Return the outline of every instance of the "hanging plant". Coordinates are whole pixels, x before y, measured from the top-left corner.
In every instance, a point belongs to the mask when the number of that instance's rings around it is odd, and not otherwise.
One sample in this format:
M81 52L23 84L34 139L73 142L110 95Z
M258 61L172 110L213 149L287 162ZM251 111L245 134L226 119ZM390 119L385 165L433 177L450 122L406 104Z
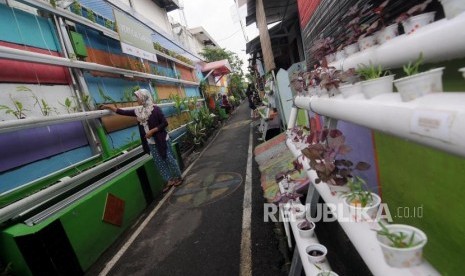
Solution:
M80 16L82 16L82 8L79 2L78 1L74 1L72 5L71 6L71 11L76 14Z
M95 23L96 21L95 15L93 11L89 9L87 9L87 18L91 21Z

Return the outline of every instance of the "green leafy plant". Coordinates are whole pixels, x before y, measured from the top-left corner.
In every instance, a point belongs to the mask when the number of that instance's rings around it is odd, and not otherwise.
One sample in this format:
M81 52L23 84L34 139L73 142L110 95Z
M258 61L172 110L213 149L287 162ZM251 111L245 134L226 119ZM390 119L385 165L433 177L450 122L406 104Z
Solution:
M202 122L194 122L196 123L188 124L187 127L188 135L196 148L200 147L205 143L205 139L207 135L206 133L206 129Z
M105 24L104 22L105 27L109 29L114 30L114 22L110 20L106 19L105 20Z
M169 98L173 101L174 105L175 108L178 115L180 115L182 111L182 109L184 105L184 99L179 96L181 95L175 94L171 94Z
M134 101L134 92L140 89L140 86L134 86L132 87L126 88L123 93L123 97L120 99L125 102L130 102Z
M8 96L13 104L13 108L10 107L6 105L0 105L0 110L4 110L5 114L11 114L17 118L18 119L22 119L26 118L25 110L26 111L31 111L29 110L24 108L24 106L22 102L11 96L11 94Z
M423 53L421 52L418 58L412 63L411 61L406 65L403 66L403 70L407 76L418 74L419 70L419 66L423 63Z
M69 114L77 111L78 109L75 100L73 100L67 97L64 102L64 103L59 102L60 105L66 108L67 113Z
M370 65L363 64L359 65L356 71L362 78L366 80L379 78L388 74L388 71L384 71L381 65L375 66L370 61Z
M102 98L104 103L115 103L116 101L105 93L105 92L99 85L98 87L98 92L101 98Z
M391 243L389 246L397 248L410 248L422 243L422 241L416 241L415 243L415 233L413 230L409 237L406 233L400 232L390 232L388 228L382 223L378 222L382 230L378 230L377 233L382 236L385 236Z
M369 204L373 202L373 196L371 192L366 189L367 188L366 183L363 179L357 176L356 176L352 178L351 178L348 183L348 187L350 188L350 192L347 193L343 196L351 205L359 207L365 207L369 205Z
M55 108L51 107L44 98L40 99L39 99L34 93L32 97L35 99L35 103L34 106L38 105L40 109L43 116L47 116L51 115L52 112L58 113Z
M57 5L56 0L50 0L50 3L52 7L56 8Z
M72 5L71 6L71 11L76 14L80 16L82 16L82 8L79 2L78 1L74 1Z
M95 23L96 22L96 18L94 13L93 10L87 9L87 18L91 21Z

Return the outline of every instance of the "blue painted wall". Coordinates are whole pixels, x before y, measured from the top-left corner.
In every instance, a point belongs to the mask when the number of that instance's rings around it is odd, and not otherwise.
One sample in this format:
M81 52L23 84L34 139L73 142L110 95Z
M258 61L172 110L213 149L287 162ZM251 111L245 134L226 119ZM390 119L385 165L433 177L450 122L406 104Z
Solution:
M23 185L29 182L52 173L59 170L77 163L92 156L92 153L90 147L86 146L59 154L12 170L0 174L0 194Z
M56 36L56 31L52 23L48 19L42 18L20 10L11 8L3 4L0 4L0 40L18 44L19 44L32 46L53 51L62 51Z

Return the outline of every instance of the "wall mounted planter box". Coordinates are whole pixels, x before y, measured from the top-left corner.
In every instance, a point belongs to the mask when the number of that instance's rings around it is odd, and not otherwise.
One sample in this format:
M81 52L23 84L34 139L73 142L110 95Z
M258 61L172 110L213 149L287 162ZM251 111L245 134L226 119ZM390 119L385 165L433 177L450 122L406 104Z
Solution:
M401 96L403 102L410 101L422 96L432 93L443 92L442 78L444 67L441 67L424 72L402 78L394 81L394 84Z

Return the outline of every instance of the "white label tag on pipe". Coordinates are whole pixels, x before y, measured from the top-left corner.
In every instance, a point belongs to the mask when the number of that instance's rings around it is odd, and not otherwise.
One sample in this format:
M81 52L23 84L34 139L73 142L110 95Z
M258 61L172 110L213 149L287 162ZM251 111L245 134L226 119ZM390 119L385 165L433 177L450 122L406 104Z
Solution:
M417 134L437 139L448 142L450 142L450 127L452 123L453 117L453 113L448 112L434 111L431 110L427 111L423 110L421 111L415 111L412 116L410 124L410 131Z

